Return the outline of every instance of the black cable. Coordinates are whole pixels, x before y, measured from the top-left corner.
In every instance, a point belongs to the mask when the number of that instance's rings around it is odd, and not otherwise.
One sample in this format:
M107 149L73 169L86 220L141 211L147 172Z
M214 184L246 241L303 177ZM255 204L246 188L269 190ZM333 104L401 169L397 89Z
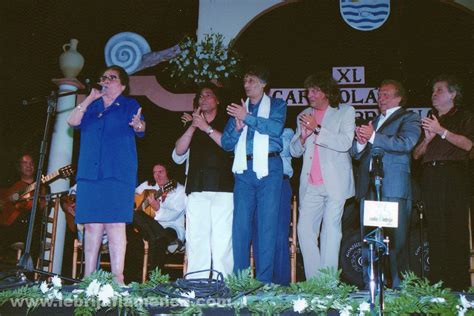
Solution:
M229 288L225 285L223 273L212 269L207 269L188 273L181 280L181 278L171 283L161 284L152 289L151 291L155 291L168 296L168 297L188 299L189 300L194 301L201 298L229 298L231 293ZM203 278L185 279L190 275L203 272L210 272L218 274L216 279ZM182 294L192 292L193 291L195 295L193 299L188 297Z

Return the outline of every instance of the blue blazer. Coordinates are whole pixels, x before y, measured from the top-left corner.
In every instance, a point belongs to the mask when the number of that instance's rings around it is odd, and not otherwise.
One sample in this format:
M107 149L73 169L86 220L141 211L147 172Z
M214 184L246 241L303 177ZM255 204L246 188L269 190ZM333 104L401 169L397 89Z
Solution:
M391 115L376 132L373 144L369 143L359 154L357 151L357 141L354 139L351 151L353 158L360 161L356 186L356 198L366 198L373 180L369 173L369 169L373 148L380 148L385 152L382 160L383 164L384 177L382 184L382 197L388 197L408 199L412 199L411 179L410 175L411 153L417 142L421 134L420 117L416 113L400 108ZM374 128L377 126L380 116L379 114L373 121Z

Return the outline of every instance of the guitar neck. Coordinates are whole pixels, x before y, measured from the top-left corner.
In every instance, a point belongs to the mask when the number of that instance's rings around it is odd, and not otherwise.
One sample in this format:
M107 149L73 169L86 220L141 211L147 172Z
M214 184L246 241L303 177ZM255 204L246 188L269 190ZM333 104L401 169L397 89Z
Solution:
M49 182L53 180L58 177L60 173L59 174L59 170L54 172L53 172L44 177L42 177L41 183L44 184Z
M161 188L154 193L154 198L156 199L160 198L163 194L163 189Z
M41 184L45 184L53 180L59 176L59 171L54 171L56 172L51 173L46 176L42 177L41 182ZM23 195L35 190L36 186L36 182L34 182L26 187L22 192L20 195Z

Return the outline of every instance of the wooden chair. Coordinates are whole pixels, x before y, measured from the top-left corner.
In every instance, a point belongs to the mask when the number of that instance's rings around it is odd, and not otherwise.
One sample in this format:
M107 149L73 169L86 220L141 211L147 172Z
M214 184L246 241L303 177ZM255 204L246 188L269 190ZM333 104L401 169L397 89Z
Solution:
M295 194L292 199L291 215L290 224L289 248L290 266L290 277L291 283L296 283L296 272L297 250L297 200ZM250 252L250 263L252 275L254 278L255 274L255 261L253 255L253 248L251 245Z
M83 271L82 270L82 265L84 264L83 255L83 246L81 242L76 238L74 241L73 251L72 264L72 278L76 278L78 274L77 268L79 264L81 269L79 274L82 275ZM108 243L102 244L101 245L99 256L100 256L99 267L105 267L110 268L110 261L109 254Z
M177 255L178 254L182 254L183 256L183 263L165 263L163 267L165 268L172 269L182 269L183 273L183 277L187 272L187 259L186 252L184 249L174 254L169 254L169 256ZM148 273L149 255L149 245L147 241L143 239L144 247L144 256L143 260L142 277L142 282L145 282L147 278Z
M47 226L43 228L45 231L45 239L43 242L42 248L40 252L37 260L36 267L39 270L44 270L45 266L47 272L52 272L55 247L57 224L58 215L60 203L60 198L55 198L51 200L53 205L50 209L51 204L48 204L49 214L45 224ZM24 242L18 242L9 246L13 249L17 251L17 260L19 261L25 246ZM38 276L35 272L35 280Z
M37 269L44 269L45 266L48 272L52 272L53 266L53 262L55 250L55 246L57 225L58 214L60 205L60 199L55 197L54 201L54 205L47 219L45 230L46 230L45 235L46 233L44 244L40 256L37 261Z

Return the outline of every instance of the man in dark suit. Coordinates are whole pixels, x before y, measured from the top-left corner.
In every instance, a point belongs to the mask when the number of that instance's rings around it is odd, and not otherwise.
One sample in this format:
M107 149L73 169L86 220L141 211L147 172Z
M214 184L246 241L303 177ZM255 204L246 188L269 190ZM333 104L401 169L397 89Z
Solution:
M411 213L412 195L410 175L411 152L415 146L421 134L420 119L417 114L406 110L402 107L405 101L405 90L399 82L392 80L386 80L381 83L378 94L378 101L380 113L375 119L368 124L356 128L356 137L350 152L354 158L360 161L356 186L356 196L361 202L361 222L362 232L364 232L362 220L364 199L375 200L375 187L372 175L373 153L375 149L384 153L382 160L384 177L381 193L382 201L398 202L398 228L384 230L384 234L390 237L390 266L392 281L392 287L398 287L400 283L400 273L408 270L408 252L406 248L410 214ZM368 288L369 281L367 271L367 266L363 266L364 282ZM367 256L367 251L363 251L364 257Z

